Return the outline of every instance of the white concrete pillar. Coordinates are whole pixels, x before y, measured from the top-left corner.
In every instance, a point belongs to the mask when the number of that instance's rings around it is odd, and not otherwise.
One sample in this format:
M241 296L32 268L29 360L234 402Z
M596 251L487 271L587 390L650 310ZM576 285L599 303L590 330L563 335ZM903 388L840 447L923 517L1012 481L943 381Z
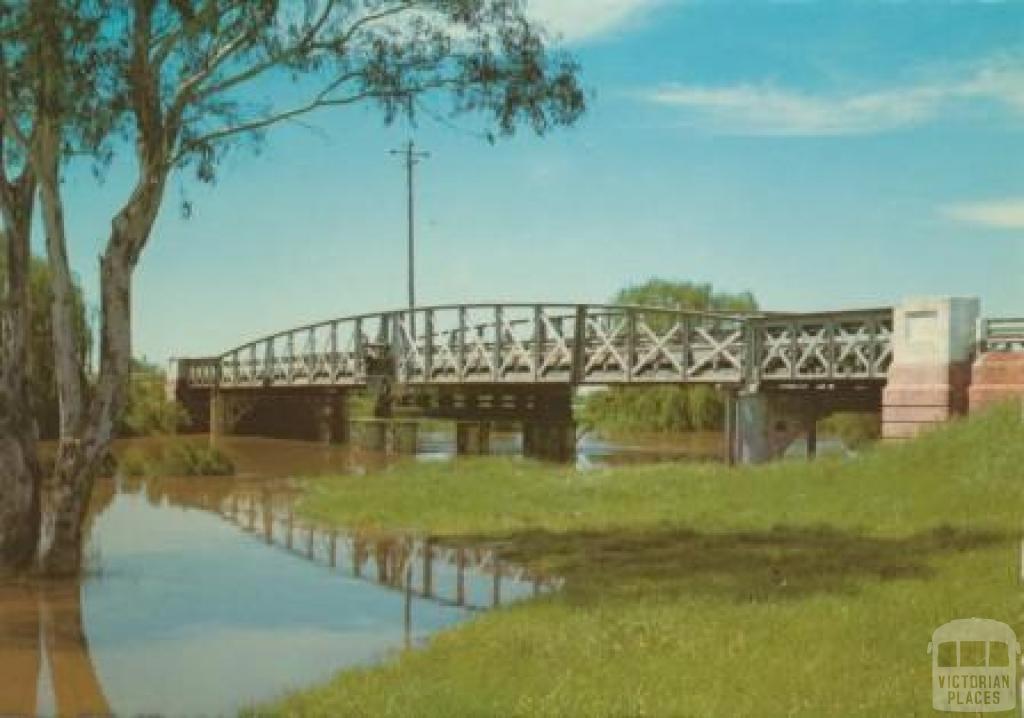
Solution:
M798 438L813 432L817 415L813 400L803 395L789 396L764 392L752 393L741 393L736 398L736 460L741 463L762 463L783 457L789 446Z
M892 340L893 358L883 396L882 434L884 439L904 439L914 437L923 430L966 412L971 363L975 345L976 325L980 312L980 301L976 298L911 298L895 308Z

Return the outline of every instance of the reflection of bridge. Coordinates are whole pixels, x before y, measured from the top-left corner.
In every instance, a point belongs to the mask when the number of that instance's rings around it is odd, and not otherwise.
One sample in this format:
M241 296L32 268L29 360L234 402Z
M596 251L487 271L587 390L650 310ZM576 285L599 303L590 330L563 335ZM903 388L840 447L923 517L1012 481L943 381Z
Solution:
M729 402L730 455L758 461L777 454L800 432L813 432L814 420L836 409L877 410L882 406L882 390L895 372L912 393L895 396L887 422L895 437L966 408L966 383L953 374L971 358L976 343L977 300L952 299L911 302L897 308L798 314L685 312L658 308L599 305L507 304L440 306L335 319L267 336L211 358L178 361L175 390L201 424L208 414L211 430L316 435L326 438L347 436L345 395L356 389L373 393L378 418L406 412L461 421L459 447L486 447L486 420L513 419L523 422L525 448L535 454L558 457L572 445L571 390L586 385L709 384L740 400ZM369 422L359 426L381 444L395 427ZM914 387L946 385L946 400L914 394Z
M408 602L413 598L428 600L437 604L471 610L484 610L498 606L504 601L548 592L560 587L560 581L502 561L497 548L482 546L447 545L434 539L409 535L345 531L326 528L296 519L292 504L294 496L264 488L247 491L233 491L223 498L210 494L188 502L214 512L264 541L324 567L404 593ZM484 602L477 599L485 585L487 597Z

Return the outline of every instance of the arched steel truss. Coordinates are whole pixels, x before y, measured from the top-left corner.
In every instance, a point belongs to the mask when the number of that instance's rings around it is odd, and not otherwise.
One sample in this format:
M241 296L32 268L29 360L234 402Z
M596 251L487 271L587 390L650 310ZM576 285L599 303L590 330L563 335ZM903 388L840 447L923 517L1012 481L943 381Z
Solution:
M247 388L289 386L357 386L380 374L409 385L566 383L584 385L675 383L733 384L884 381L892 358L892 312L891 308L806 314L729 314L679 311L637 306L552 304L466 304L377 313L335 319L263 337L211 358L179 360L178 378L191 387Z

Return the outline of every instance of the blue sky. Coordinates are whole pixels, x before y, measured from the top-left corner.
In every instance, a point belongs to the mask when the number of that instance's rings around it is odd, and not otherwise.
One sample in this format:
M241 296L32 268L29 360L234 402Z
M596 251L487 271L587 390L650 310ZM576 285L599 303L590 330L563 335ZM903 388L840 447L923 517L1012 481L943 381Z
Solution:
M383 128L372 108L317 116L307 128L284 127L270 138L261 155L234 154L211 189L176 181L135 279L135 351L154 360L219 352L250 338L308 321L401 306L405 296L404 173L389 151L410 137L433 154L418 170L418 298L421 303L504 300L604 301L621 286L654 276L704 281L726 290L751 290L766 309L792 310L884 305L915 295L977 295L987 315L1024 315L1024 3L710 2L675 0L534 0L532 13L558 31L583 65L584 83L596 93L591 110L579 126L538 139L525 133L491 147L473 134L469 119L453 129L422 117L418 127ZM124 173L115 170L101 189L74 173L68 211L75 234L72 258L88 292L94 292L96 263L113 203L124 191ZM195 208L188 221L176 210L182 184Z

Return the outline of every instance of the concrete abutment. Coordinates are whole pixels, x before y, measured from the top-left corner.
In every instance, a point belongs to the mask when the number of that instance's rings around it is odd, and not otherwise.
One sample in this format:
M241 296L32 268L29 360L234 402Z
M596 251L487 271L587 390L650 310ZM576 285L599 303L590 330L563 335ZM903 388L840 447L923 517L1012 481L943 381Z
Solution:
M931 298L907 300L894 309L892 344L893 359L883 394L882 421L882 435L884 440L901 440L915 437L921 432L968 411L968 389L971 383L971 364L976 344L976 327L981 305L977 298Z

